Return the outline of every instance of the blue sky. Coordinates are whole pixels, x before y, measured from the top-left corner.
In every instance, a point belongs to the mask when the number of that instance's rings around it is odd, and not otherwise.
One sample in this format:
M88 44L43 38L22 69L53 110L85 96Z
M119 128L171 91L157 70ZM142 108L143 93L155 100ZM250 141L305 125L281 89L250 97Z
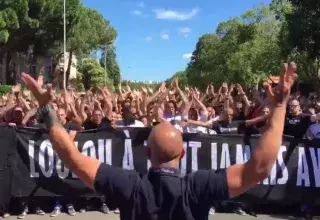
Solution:
M84 5L99 11L110 21L112 25L117 31L118 37L115 43L117 50L117 58L121 68L122 78L128 80L147 80L162 81L170 77L176 72L180 70L184 70L199 38L206 33L213 33L220 22L239 15L243 12L249 9L262 4L269 4L272 0L167 0L146 0L142 1L128 0L83 0Z

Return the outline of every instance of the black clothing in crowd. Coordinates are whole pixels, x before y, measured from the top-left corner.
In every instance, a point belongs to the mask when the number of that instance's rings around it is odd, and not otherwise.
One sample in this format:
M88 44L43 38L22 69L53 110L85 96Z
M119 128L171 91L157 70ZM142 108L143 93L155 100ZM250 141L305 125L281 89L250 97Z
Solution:
M85 121L83 125L84 129L85 130L102 129L111 128L111 122L108 118L104 117L99 125L98 125L94 123L90 120Z
M300 114L296 116L291 116L293 115L288 114L285 119L284 135L288 135L293 136L296 138L302 138L306 132L308 128L312 123L311 120L311 116L309 115Z
M245 121L233 121L231 122L221 122L214 124L213 123L212 130L213 130L217 132L217 134L241 134L245 129Z

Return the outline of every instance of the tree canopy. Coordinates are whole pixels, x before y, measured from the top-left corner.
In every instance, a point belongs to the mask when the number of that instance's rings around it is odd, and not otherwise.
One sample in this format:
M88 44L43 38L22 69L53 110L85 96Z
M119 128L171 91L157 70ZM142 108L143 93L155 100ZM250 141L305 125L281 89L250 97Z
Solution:
M280 49L277 42L280 25L275 18L273 13L268 6L262 6L248 11L247 11L239 17L235 17L219 24L215 33L203 35L199 40L190 62L186 70L189 84L204 88L210 83L217 84L224 82L237 82L244 83L248 85L254 85L260 78L264 78L269 75L277 74L279 72L277 63L279 63L280 57Z
M100 61L101 66L105 68L105 63L106 65L106 69L109 76L113 81L115 87L116 87L120 84L121 80L120 68L117 62L116 58L116 54L115 47L112 45L107 45L103 50L102 55Z
M320 17L320 2L316 0L273 0L269 6L261 6L248 10L241 15L219 23L215 32L205 34L199 38L190 61L186 69L180 72L182 75L183 81L192 86L204 88L209 84L221 84L222 82L239 83L250 86L272 75L278 75L280 71L279 67L282 62L286 62L290 60L295 60L298 64L299 78L300 82L309 82L320 85L319 70L320 64L319 60L320 50L320 22L318 18Z
M111 79L107 76L106 77L105 72L97 60L90 58L86 58L81 61L78 66L78 69L81 74L81 79L85 89L87 90L93 87L97 86L101 87L105 86L104 82L105 82L106 79L106 86L107 85L111 86L113 83Z
M29 56L35 57L43 55L52 57L55 64L63 54L63 0L7 0L5 1L0 1L0 53L6 55L6 61L10 64L11 54L18 53L26 56L27 60ZM111 26L109 21L103 17L101 13L96 10L89 8L82 4L80 0L67 0L66 5L67 35L67 50L70 54L68 62L67 77L69 77L71 65L72 56L76 55L79 59L89 57L90 52L100 49L112 43L117 38L117 31Z

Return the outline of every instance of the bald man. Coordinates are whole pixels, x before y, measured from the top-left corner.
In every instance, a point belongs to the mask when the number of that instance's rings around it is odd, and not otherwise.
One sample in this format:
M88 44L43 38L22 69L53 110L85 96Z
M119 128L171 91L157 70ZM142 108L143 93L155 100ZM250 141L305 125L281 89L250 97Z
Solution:
M285 120L284 134L287 135L293 136L296 138L302 138L305 134L307 130L310 125L317 121L320 121L320 113L311 115L303 114L301 108L299 101L295 99L292 99L288 104L288 108L289 110Z
M85 156L79 152L58 119L54 110L50 104L52 93L50 87L45 92L29 74L22 73L22 78L41 106L38 112L39 117L44 120L50 136L54 144L54 148L62 162L78 176L83 183L90 188L105 195L110 207L119 207L121 219L166 220L174 220L178 219L193 220L208 219L209 209L215 201L223 201L237 196L245 192L268 176L276 160L282 141L282 136L287 102L290 94L290 90L296 78L296 66L292 62L289 67L285 64L284 73L281 78L281 85L272 90L270 84L265 85L269 100L272 105L272 110L266 131L262 135L248 163L234 165L218 172L211 170L198 171L182 177L179 168L179 163L184 154L181 134L167 122L160 124L153 129L148 140L148 156L151 161L152 166L149 172L141 178L134 170L125 170L102 163L96 159Z

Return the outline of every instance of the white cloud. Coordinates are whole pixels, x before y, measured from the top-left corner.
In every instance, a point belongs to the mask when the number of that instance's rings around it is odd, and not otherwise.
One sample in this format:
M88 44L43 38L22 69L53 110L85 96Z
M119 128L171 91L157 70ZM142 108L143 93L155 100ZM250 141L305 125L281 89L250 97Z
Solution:
M195 16L199 11L199 9L197 8L193 8L190 12L176 11L172 10L156 9L152 11L156 14L156 18L158 19L167 20L188 20Z
M138 5L137 6L141 8L144 8L145 6L144 2L140 2L136 4Z
M162 35L161 33L161 38L164 40L168 40L169 39L169 35L165 33L163 33Z
M191 31L192 30L188 27L183 27L185 28L181 28L180 27L179 32L185 36L185 37L189 37L188 36Z
M134 10L133 12L132 10L132 14L139 16L143 15L142 14L142 12L138 10Z
M183 59L190 59L192 57L192 53L186 53L188 54L183 54Z
M152 41L153 38L150 36L148 36L144 39L149 42Z

